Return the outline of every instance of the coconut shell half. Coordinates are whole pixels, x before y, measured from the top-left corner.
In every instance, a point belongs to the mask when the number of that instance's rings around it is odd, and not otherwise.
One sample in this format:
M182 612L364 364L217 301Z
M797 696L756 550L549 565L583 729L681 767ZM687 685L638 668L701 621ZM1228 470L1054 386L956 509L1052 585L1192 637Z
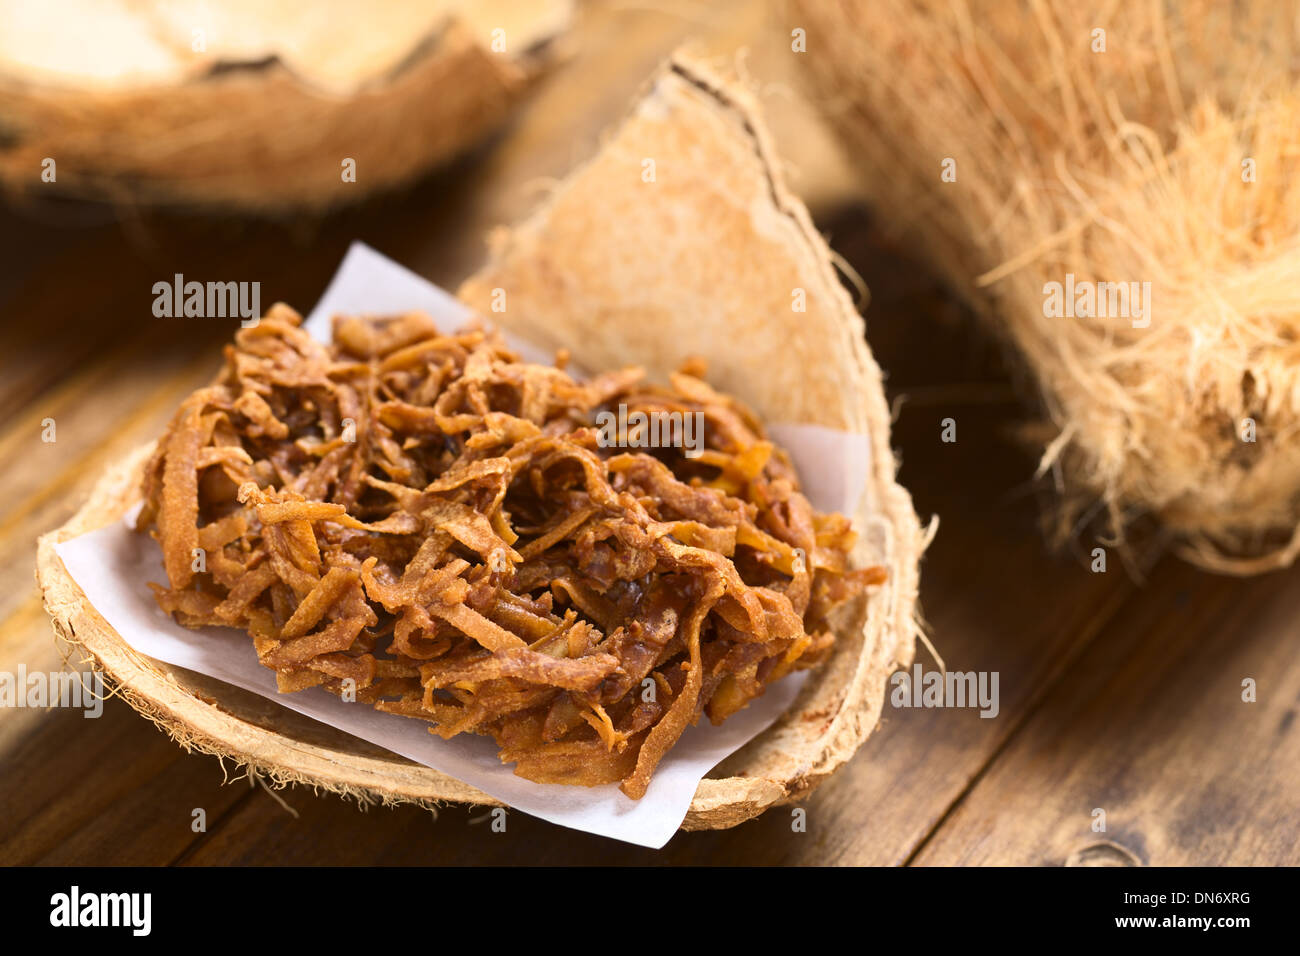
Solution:
M168 3L99 0L71 4L54 27L49 8L36 3L0 6L0 184L17 191L57 193L132 202L228 205L265 211L333 205L402 184L476 143L499 125L536 77L555 60L572 16L572 0L400 0L373 5L358 22L355 5L335 0L308 5L272 0L237 0L217 5L190 0Z
M881 375L865 343L863 325L801 203L789 194L749 93L697 62L677 57L657 76L629 118L591 162L566 179L542 209L517 229L496 235L490 264L461 288L462 299L490 316L503 291L507 309L494 315L507 327L564 347L589 370L641 363L654 377L674 369L687 355L708 357L710 382L743 398L770 422L819 425L869 436L872 458L869 480L853 517L860 536L855 559L886 566L889 580L844 616L831 661L811 675L790 711L701 782L683 826L687 829L728 827L807 793L851 756L877 723L889 673L913 658L918 563L925 541L907 493L897 484ZM136 654L100 617L65 571L53 544L118 519L135 500L147 449L141 449L107 474L73 520L40 540L38 576L57 632L87 650L129 701L185 746L221 755L279 782L299 782L382 801L497 803L460 782L294 714L276 703ZM803 289L807 311L792 310L792 289ZM644 179L645 159L655 159L654 181Z

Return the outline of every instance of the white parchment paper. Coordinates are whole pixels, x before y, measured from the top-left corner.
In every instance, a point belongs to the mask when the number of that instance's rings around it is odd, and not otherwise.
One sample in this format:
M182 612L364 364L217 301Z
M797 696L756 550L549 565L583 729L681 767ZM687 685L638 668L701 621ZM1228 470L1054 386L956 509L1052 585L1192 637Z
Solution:
M611 785L589 788L534 783L514 775L511 766L501 764L491 738L463 735L447 742L429 732L424 722L377 711L365 704L348 703L318 687L291 694L278 694L273 671L262 666L246 633L226 628L191 630L178 625L158 608L146 582L166 580L159 548L149 536L131 531L135 509L125 520L55 546L61 559L92 605L132 648L147 656L244 688L300 713L461 780L519 810L557 824L653 848L662 847L681 825L700 780L716 765L775 721L792 703L806 675L794 674L772 685L763 696L716 728L706 720L688 730L661 762L643 799L635 802ZM422 309L449 331L464 323L472 312L450 295L359 242L353 245L305 326L318 339L328 340L334 314L385 314ZM814 426L777 424L769 428L773 438L789 450L812 502L819 508L852 514L870 472L870 448L866 437ZM513 337L510 344L531 360L550 362L553 356Z

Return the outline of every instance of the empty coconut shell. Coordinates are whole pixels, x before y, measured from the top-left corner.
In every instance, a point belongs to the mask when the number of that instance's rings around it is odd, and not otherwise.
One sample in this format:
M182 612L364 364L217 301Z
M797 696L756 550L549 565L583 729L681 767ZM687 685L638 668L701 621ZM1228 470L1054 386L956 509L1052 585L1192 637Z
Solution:
M708 357L711 383L748 402L766 421L809 424L868 435L872 455L866 488L852 517L859 536L855 558L860 565L884 565L889 578L840 625L832 657L807 682L788 713L702 780L683 826L688 829L728 827L808 792L849 758L877 724L889 674L914 655L918 563L925 541L907 492L897 484L881 375L865 343L862 323L801 203L789 194L750 94L703 64L678 57L655 78L631 114L592 161L572 174L526 223L495 236L491 262L459 290L464 301L541 343L566 347L586 369L642 364L652 377L665 375L691 354ZM227 757L278 782L297 782L385 801L498 802L463 783L279 708L274 703L132 652L86 601L54 552L54 544L119 518L138 497L139 476L149 449L142 449L103 477L88 503L68 524L40 539L38 576L58 633L87 650L130 702L186 746ZM806 310L792 310L792 291L802 289Z
M394 2L372 5L357 22L355 5L333 2L308 5L252 0L215 4L185 1L173 3L78 2L70 4L54 30L45 5L7 4L0 8L0 183L13 190L44 191L122 201L218 204L268 211L336 204L404 183L476 143L500 124L531 83L558 55L557 42L573 16L571 0Z

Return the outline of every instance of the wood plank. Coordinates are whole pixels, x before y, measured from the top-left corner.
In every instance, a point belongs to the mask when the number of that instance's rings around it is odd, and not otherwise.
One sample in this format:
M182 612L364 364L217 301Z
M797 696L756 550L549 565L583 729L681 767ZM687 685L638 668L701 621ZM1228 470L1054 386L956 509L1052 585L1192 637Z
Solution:
M1300 664L1293 653L1295 622L1300 615L1300 569L1248 580L1215 577L1171 561L1108 624L924 848L916 862L927 865L1109 863L1157 865L1298 865L1300 859L1300 740L1295 720L1300 700ZM1257 681L1257 703L1243 702L1243 679ZM1105 833L1092 831L1094 809L1105 810Z
M247 783L222 787L223 769L213 758L186 753L123 702L110 698L98 718L87 718L80 709L8 710L0 726L0 764L5 768L0 786L0 863L7 865L53 864L152 865L170 862L194 842L193 810L203 808L209 827L249 794ZM41 662L28 662L28 668L37 669Z

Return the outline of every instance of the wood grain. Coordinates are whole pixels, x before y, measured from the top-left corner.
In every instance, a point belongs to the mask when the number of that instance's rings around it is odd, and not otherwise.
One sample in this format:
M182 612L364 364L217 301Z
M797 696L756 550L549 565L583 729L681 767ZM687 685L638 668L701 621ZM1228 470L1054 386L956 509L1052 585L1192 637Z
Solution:
M1300 574L1289 572L1247 581L1211 577L1171 561L1162 566L1146 588L1124 604L948 820L917 856L922 864L1059 864L1084 860L1162 865L1300 865L1300 738L1294 727L1300 699L1300 671L1291 652L1300 608ZM1243 680L1256 681L1256 701L1243 701ZM1105 832L1092 830L1096 809L1105 811Z

